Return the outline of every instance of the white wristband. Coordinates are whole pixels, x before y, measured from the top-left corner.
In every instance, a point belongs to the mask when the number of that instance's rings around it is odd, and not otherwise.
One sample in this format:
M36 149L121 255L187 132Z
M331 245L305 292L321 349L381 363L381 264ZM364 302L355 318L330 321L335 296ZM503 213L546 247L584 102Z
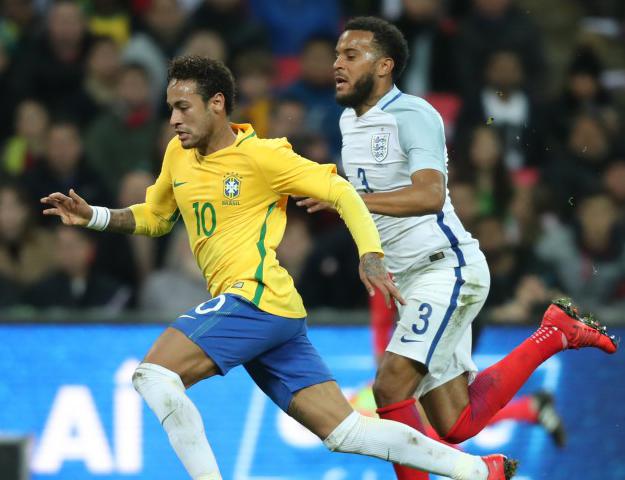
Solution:
M110 221L110 211L107 207L92 206L92 216L89 222L86 226L91 229L95 230L102 231L106 229Z

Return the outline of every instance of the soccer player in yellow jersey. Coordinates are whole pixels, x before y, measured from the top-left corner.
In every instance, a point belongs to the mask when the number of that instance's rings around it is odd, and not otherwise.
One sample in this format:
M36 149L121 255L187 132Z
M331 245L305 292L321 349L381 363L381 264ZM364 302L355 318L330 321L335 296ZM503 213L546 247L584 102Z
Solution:
M134 386L157 416L168 435L170 443L193 480L217 480L222 478L206 436L199 412L185 393L186 388L213 375L224 375L232 368L242 364L259 387L282 409L321 438L330 450L368 455L461 480L480 480L484 465L480 458L463 453L429 439L402 423L365 417L354 412L306 335L305 309L288 273L277 263L275 251L285 229L287 199L290 194L326 200L340 212L359 249L361 279L371 294L376 287L388 299L403 301L383 265L379 236L364 203L350 184L337 175L334 166L315 164L295 154L285 139L259 139L250 125L239 125L228 122L234 99L234 78L221 62L190 56L175 59L170 65L167 101L172 111L170 121L177 134L168 146L159 178L147 190L145 203L117 210L90 205L71 189L68 196L57 191L40 200L49 206L43 214L59 216L65 224L117 232L158 236L168 233L180 216L184 221L194 255L205 276L212 298L180 315L155 342L133 376Z

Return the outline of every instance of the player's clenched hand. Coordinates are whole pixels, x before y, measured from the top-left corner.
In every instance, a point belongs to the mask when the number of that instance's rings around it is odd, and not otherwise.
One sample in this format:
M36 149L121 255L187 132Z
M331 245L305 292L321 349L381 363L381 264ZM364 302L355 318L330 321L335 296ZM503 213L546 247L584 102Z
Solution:
M43 215L55 215L59 216L65 225L75 225L86 226L90 220L92 215L92 209L85 200L80 197L73 189L70 189L68 196L58 192L53 193L48 196L41 198L40 202L53 208L48 208L43 211Z
M333 210L333 207L329 203L325 202L312 198L307 198L297 197L296 200L297 200L296 204L301 207L305 207L308 213L314 213L323 210Z
M374 296L374 289L376 288L380 290L384 296L387 307L391 308L391 298L396 299L400 304L405 305L406 303L396 286L392 280L384 265L381 257L376 253L365 253L360 260L359 271L361 279L368 291L370 296Z

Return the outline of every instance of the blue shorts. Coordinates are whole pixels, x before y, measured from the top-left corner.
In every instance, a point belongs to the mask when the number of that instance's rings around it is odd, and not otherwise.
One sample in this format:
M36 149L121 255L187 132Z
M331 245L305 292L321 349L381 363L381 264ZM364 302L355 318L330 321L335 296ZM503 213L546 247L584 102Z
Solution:
M334 380L333 376L308 338L305 319L291 319L264 312L246 299L233 294L223 294L203 303L181 315L171 326L181 331L201 348L215 363L223 376L232 368L242 364L255 382L282 410L287 411L294 393L308 386Z

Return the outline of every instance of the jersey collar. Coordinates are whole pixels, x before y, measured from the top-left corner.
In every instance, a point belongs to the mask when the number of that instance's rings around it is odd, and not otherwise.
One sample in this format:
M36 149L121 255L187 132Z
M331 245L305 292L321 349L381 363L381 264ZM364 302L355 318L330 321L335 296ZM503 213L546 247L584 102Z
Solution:
M396 85L392 85L394 86L380 99L376 105L378 107L382 110L384 110L392 103L399 98L403 93L398 89Z
M234 145L237 146L241 141L247 137L254 136L255 134L254 130L251 124L247 123L232 123L231 121L230 125L232 130L237 136L236 141L235 139Z

